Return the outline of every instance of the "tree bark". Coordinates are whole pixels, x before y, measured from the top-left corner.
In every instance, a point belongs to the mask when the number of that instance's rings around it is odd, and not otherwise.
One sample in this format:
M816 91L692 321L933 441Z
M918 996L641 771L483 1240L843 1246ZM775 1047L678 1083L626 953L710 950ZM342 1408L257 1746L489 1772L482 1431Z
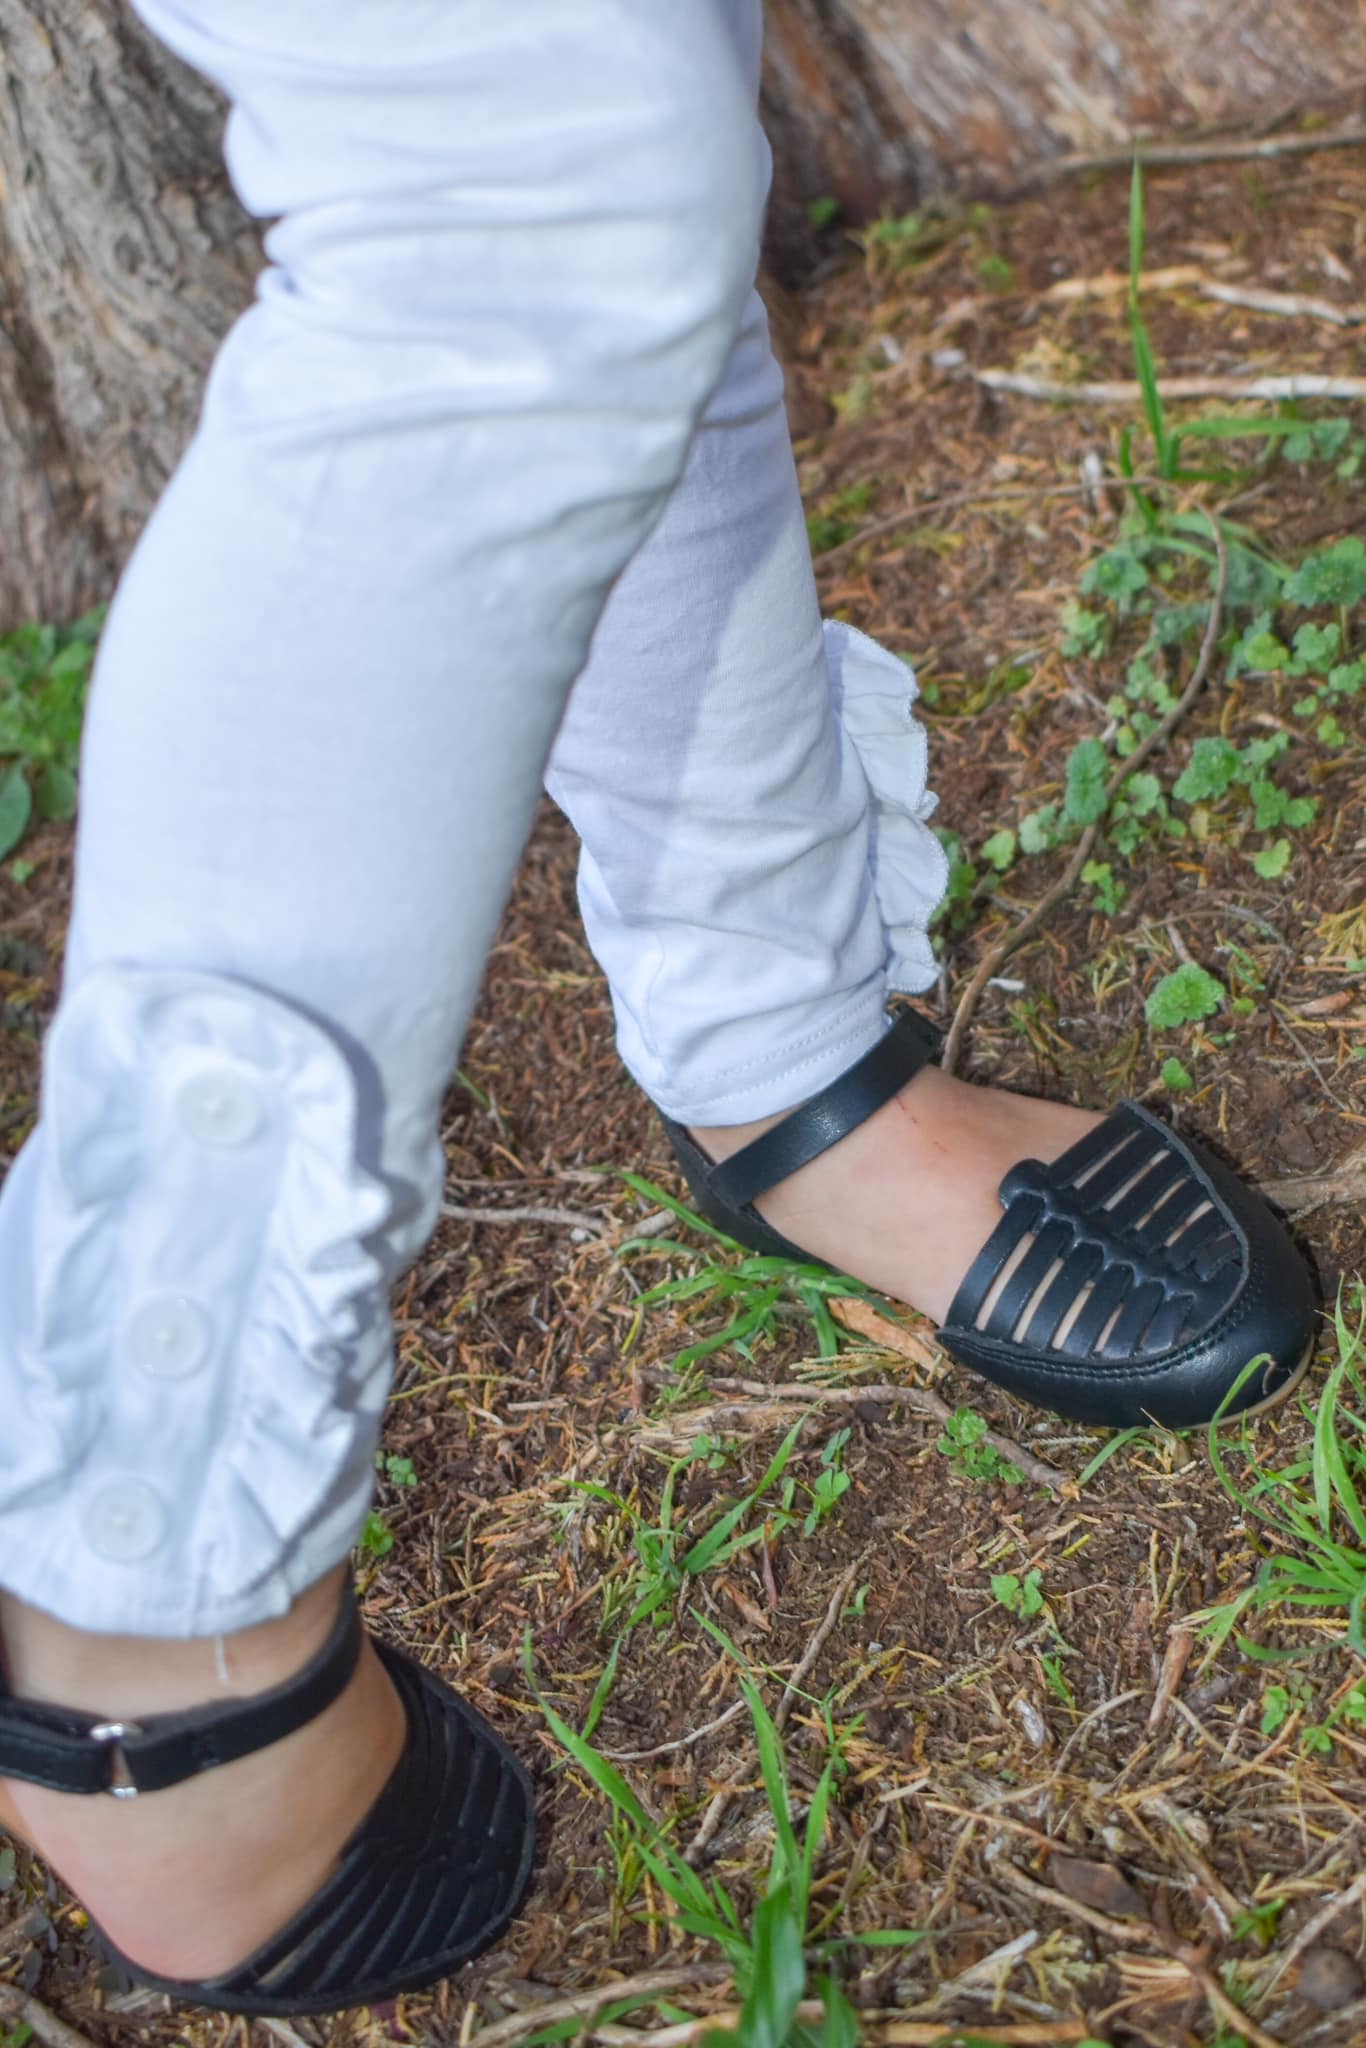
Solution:
M1366 91L1366 9L1360 0L1000 0L767 0L764 115L775 150L775 189L770 221L770 255L782 273L799 273L814 251L805 209L815 199L836 198L846 221L857 223L953 187L1003 196L1040 160L1070 152L1110 149L1140 134L1167 134L1256 122Z
M0 0L0 632L26 616L69 617L106 595L191 430L216 341L247 300L260 261L258 229L240 213L220 169L221 106L215 91L163 51L121 0ZM769 0L765 112L777 155L770 252L782 275L795 278L815 247L805 207L831 195L851 221L952 185L1002 192L1041 156L1120 141L1137 128L1169 130L1256 118L1338 91L1345 77L1366 75L1366 27L1358 0L956 0Z
M260 260L257 231L237 207L221 169L222 106L217 94L145 32L122 0L0 0L0 536L0 631L30 615L66 619L104 597L191 431L206 371L218 340L247 299Z

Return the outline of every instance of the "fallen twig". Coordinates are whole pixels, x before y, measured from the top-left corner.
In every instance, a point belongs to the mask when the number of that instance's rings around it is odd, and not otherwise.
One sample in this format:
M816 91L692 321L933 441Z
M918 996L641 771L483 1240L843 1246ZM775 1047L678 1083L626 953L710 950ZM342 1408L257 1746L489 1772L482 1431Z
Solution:
M1214 540L1219 566L1204 638L1192 676L1176 705L1126 759L1117 765L1106 786L1102 817L1085 829L1060 877L1026 916L991 949L978 966L959 1001L940 1061L944 1073L954 1073L965 1037L983 991L1025 939L1032 935L1076 885L1118 791L1139 766L1166 742L1205 686L1220 634L1229 569L1227 548L1217 518L1205 512Z
M850 1298L830 1302L831 1311L837 1320L873 1341L920 1362L926 1362L926 1347L910 1348L917 1343L911 1333L863 1303ZM988 1427L982 1440L1011 1461L1027 1478L1052 1490L1061 1490L1068 1482L1068 1476L1003 1434ZM908 1388L856 1389L856 1397L876 1399L897 1398L919 1413L945 1424L952 1420L954 1411L941 1397L928 1389Z
M302 2036L286 2021L277 2018L263 2017L259 2023L263 2029L285 2044L285 2048L309 2048L309 2044L305 2043Z
M478 1224L538 1224L581 1230L597 1235L605 1234L609 1226L605 1220L590 1213L556 1206L526 1206L506 1208L459 1205L443 1202L440 1213L449 1220Z
M1333 1105L1345 1115L1350 1116L1354 1113L1351 1105L1338 1094L1327 1079L1314 1056L1291 1024L1282 1005L1276 1004L1274 1009L1277 1028L1282 1031L1308 1068L1324 1094Z
M873 2048L939 2048L939 2044L968 2038L986 2048L1059 2048L1088 2039L1086 2023L1066 2018L991 2026L975 2022L960 2027L949 2021L916 2021L891 2018L884 2021L860 2013L859 2039ZM740 2007L723 2008L705 2018L647 2031L612 2025L592 2029L593 2037L613 2048L688 2048L715 2034L735 2032L740 2018ZM805 2000L798 2004L794 2018L810 2027L825 2018L825 2007L819 2001Z
M776 1730L781 1734L800 1686L838 1623L849 1592L865 1561L861 1557L846 1571L828 1605L825 1616L815 1631L802 1657L788 1679L773 1718ZM737 1778L719 1786L708 1804L698 1829L684 1854L690 1864L697 1860L713 1840L732 1801L741 1788L742 1780Z
M638 1762L651 1761L686 1749L708 1738L722 1729L745 1711L744 1699L732 1703L720 1716L681 1737L643 1750L605 1750L601 1752L609 1761Z
M1342 305L1330 301L1258 287L1239 285L1212 278L1197 265L1178 265L1141 273L1137 281L1141 291L1189 289L1222 303L1278 316L1311 318L1346 328L1366 323L1366 306ZM1129 273L1113 270L1086 277L1064 279L1048 288L1041 296L1048 301L1073 302L1095 297L1122 296L1132 288Z
M848 1596L866 1560L860 1557L846 1570L829 1602L825 1616L811 1638L802 1657L788 1679L774 1716L775 1727L781 1733L785 1726L794 1700L802 1684L838 1623Z
M530 2007L478 2031L471 2040L482 2048L506 2048L548 2025L578 2017L586 2019L585 2034L593 2033L592 2017L604 2007L624 1999L647 2001L681 1991L722 1983L731 1976L725 1965L698 1964L646 1972Z
M61 2019L33 1996L12 1985L0 1984L0 2021L28 2026L36 2038L48 2048L95 2048L88 2037Z
M1152 1735L1159 1729L1165 1719L1192 1653L1195 1639L1191 1631L1183 1625L1179 1625L1170 1631L1158 1684L1146 1724L1147 1734Z
M1282 2041L1265 2030L1228 1996L1211 1972L1178 1944L1169 1945L1164 1942L1167 1951L1189 1974L1222 2024L1254 2048L1284 2048Z
M1082 2021L1059 2017L1045 2022L1023 2022L999 2026L983 2025L976 2021L960 2026L944 2022L891 2021L881 2025L875 2022L861 2028L861 2039L885 2048L938 2048L938 2044L962 2037L980 2044L1000 2044L1000 2048L1062 2048L1062 2044L1084 2042L1089 2036L1089 2027Z
M943 1424L953 1419L953 1409L938 1395L927 1389L891 1384L857 1384L849 1388L830 1388L798 1382L768 1383L712 1376L707 1384L724 1392L734 1392L775 1405L801 1401L813 1406L822 1403L851 1406L863 1401L906 1407L929 1420ZM1068 1475L1042 1460L1002 1433L988 1429L982 1438L1035 1483L1056 1491L1070 1484ZM712 1404L704 1413L712 1417L725 1411L722 1404ZM697 1411L689 1411L689 1425L695 1429L700 1421Z
M1164 402L1210 398L1233 402L1246 401L1276 402L1314 398L1347 402L1366 401L1366 377L1329 375L1320 372L1246 377L1195 376L1173 377L1161 381L1158 388ZM1143 402L1144 394L1137 381L1121 380L1070 383L997 369L980 370L969 367L965 374L993 391L1048 401L1136 407Z
M1180 142L1137 138L1114 150L1095 153L1075 152L1042 161L1024 173L1019 183L1025 189L1088 172L1128 168L1137 155L1147 168L1171 167L1227 161L1270 159L1282 156L1316 153L1366 144L1366 126L1354 125L1335 130L1256 138L1212 138L1206 141Z
M1261 1184L1261 1192L1292 1216L1301 1216L1325 1204L1350 1204L1366 1201L1366 1147L1361 1147L1337 1167L1323 1174L1285 1178Z

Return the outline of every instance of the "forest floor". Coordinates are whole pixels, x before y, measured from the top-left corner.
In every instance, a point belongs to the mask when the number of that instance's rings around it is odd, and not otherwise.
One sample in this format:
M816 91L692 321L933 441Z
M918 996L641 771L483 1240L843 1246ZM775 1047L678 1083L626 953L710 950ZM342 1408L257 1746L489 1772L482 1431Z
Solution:
M942 1358L928 1326L873 1314L833 1357L798 1292L767 1305L761 1281L650 1300L655 1285L736 1263L621 1179L627 1169L680 1194L657 1122L614 1058L609 1002L575 916L572 835L548 808L528 852L446 1114L450 1213L397 1301L400 1361L361 1577L370 1622L453 1675L526 1760L540 1787L543 1849L524 1915L496 1951L435 1993L331 2020L259 2025L174 2010L102 1966L77 1908L26 1859L0 1863L0 1974L90 2041L200 2047L531 2039L563 1996L658 1972L656 1995L626 2022L569 2016L568 2039L684 2041L689 2017L735 2007L721 1951L672 1922L632 1832L550 1729L541 1699L617 1763L650 1819L750 1914L769 1873L774 1828L749 1711L737 1711L737 1666L692 1611L724 1628L774 1711L798 1670L783 1727L793 1806L807 1807L834 1742L839 1766L813 1886L822 1939L913 1929L915 1945L844 1948L838 1967L871 2041L1333 2046L1366 2041L1363 1939L1366 1707L1341 1611L1248 1611L1222 1646L1192 1618L1250 1585L1267 1542L1222 1482L1204 1437L1107 1437L1028 1412ZM831 226L829 268L782 316L799 390L800 457L825 605L916 663L944 825L961 843L932 1011L947 1022L977 965L1059 876L1086 811L1091 739L1127 745L1193 671L1215 551L1193 503L1225 507L1253 548L1293 565L1359 527L1366 413L1331 400L1302 408L1317 432L1187 446L1222 479L1152 496L1167 550L1122 525L1121 433L1143 419L1137 404L1051 404L986 388L973 373L1000 368L1060 381L1133 376L1123 289L1074 287L1128 269L1126 178L1072 182L1015 207L930 218L853 241ZM1318 1272L1324 1304L1361 1316L1366 1117L1366 802L1359 693L1325 679L1366 636L1348 552L1341 603L1305 584L1256 590L1252 553L1233 564L1212 675L1073 888L981 994L962 1062L970 1075L1099 1107L1133 1094L1206 1136L1281 1200ZM1143 300L1162 375L1361 374L1365 332L1306 306L1262 311L1207 295L1202 281L1350 307L1363 273L1366 164L1359 152L1154 174L1148 188L1148 265L1182 272ZM27 880L0 871L3 1139L13 1148L32 1119L40 1032L54 1003L70 868L70 828L45 824L26 845ZM1300 1397L1231 1442L1226 1471L1296 1470L1339 1342L1326 1314L1318 1363ZM789 1458L706 1569L680 1580L677 1560L757 1487L796 1422ZM1298 679L1250 635L1311 625ZM679 1354L724 1330L739 1308L756 1330L692 1363ZM1135 672L1157 605L1188 611ZM624 1621L653 1587L663 1603L621 1639ZM1198 399L1174 418L1250 409ZM1132 446L1140 474L1157 459L1141 429Z

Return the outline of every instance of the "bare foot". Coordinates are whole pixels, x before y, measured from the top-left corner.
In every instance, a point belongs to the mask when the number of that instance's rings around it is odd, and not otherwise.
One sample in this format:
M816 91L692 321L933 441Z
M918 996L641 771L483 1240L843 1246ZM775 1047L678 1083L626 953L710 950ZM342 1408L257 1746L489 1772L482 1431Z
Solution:
M119 1948L154 1975L202 1980L231 1970L288 1921L327 1878L346 1839L377 1799L402 1750L406 1733L404 1710L368 1641L350 1685L319 1718L273 1746L159 1793L124 1800L67 1795L0 1778L0 1825L23 1837L59 1872ZM15 1695L127 1718L263 1691L297 1672L323 1644L335 1619L342 1575L340 1568L306 1592L287 1616L223 1640L221 1666L214 1640L167 1642L95 1635L68 1628L8 1595L0 1594L0 1636L9 1686Z
M957 1287L1002 1214L997 1189L1008 1168L1026 1157L1050 1163L1103 1120L1097 1115L1070 1106L966 1084L928 1066L874 1115L821 1156L758 1199L759 1213L786 1237L836 1267L943 1323ZM728 1157L782 1118L774 1116L748 1125L693 1129L693 1138L714 1161Z

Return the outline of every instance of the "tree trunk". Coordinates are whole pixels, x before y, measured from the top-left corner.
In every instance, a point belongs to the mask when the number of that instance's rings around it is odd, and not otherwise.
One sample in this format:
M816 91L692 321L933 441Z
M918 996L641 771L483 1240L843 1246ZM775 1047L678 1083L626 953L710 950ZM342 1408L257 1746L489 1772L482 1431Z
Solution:
M122 0L0 0L0 46L4 67L0 121L0 631L27 616L67 618L104 597L188 437L216 342L246 301L259 261L257 231L238 208L221 170L222 107L217 93L145 32Z
M25 616L68 617L105 595L188 436L214 345L247 297L260 260L258 232L237 209L218 164L223 111L214 91L156 45L121 0L0 0L0 535L0 631ZM769 0L765 112L778 159L771 246L780 270L794 277L813 250L806 205L830 195L853 220L952 184L997 191L1046 154L1116 142L1131 132L1256 119L1341 89L1343 78L1366 73L1366 30L1357 0L1009 0Z
M949 187L1002 196L1043 159L1069 152L1111 149L1132 137L1252 123L1366 89L1366 9L1360 0L767 0L765 121L776 149L769 253L783 273L798 272L814 251L805 208L816 199L835 198L846 221L865 222L889 204L905 206Z

